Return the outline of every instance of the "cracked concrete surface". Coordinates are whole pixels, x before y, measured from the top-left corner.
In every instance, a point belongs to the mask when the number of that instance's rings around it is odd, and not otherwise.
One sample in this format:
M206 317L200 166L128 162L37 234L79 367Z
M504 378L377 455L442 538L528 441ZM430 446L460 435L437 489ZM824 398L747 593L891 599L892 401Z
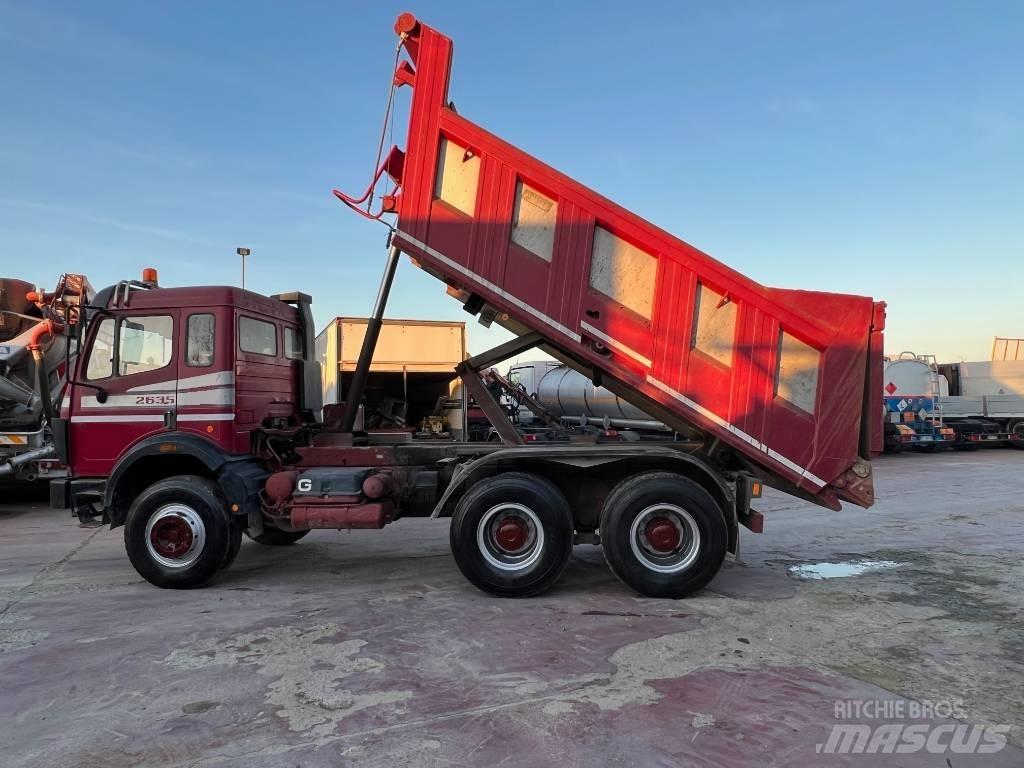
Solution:
M1024 599L1024 496L1020 495L1024 452L993 450L979 453L887 456L876 463L879 503L872 509L831 513L777 494L765 499L766 534L743 536L743 559L728 566L702 595L681 602L656 601L630 594L610 575L594 547L578 547L563 581L548 595L525 601L494 600L464 583L448 554L445 521L404 520L381 532L315 532L296 547L272 550L247 541L235 566L207 590L160 591L139 580L123 553L120 531L78 529L69 516L44 509L45 496L0 490L0 733L4 766L304 766L769 765L930 766L1024 766L1024 632L1020 620ZM962 723L1010 725L1008 747L993 755L822 755L815 748L827 739L837 701L956 702ZM890 560L900 565L847 578L801 581L788 572L797 563Z

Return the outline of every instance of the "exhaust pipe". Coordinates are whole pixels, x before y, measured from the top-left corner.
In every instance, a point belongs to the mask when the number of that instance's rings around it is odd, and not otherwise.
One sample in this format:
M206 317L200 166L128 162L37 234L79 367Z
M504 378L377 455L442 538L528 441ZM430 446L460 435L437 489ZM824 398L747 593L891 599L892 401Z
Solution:
M0 478L8 477L12 475L16 472L17 468L27 463L48 458L52 458L56 456L56 450L54 444L50 444L40 448L18 455L12 458L7 462L0 464Z

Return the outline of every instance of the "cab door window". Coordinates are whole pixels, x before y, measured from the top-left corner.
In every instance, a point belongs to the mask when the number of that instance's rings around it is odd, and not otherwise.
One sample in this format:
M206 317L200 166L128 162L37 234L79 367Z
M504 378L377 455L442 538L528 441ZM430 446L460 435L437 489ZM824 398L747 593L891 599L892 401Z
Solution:
M147 317L127 317L120 320L117 356L117 368L119 376L124 376L147 372L163 368L171 362L173 355L173 319L169 316L149 316Z
M113 318L104 318L99 324L89 356L86 374L87 380L95 380L108 378L112 375L113 370L115 339L115 322Z
M86 375L89 380L105 379L113 375L126 376L157 370L167 366L173 358L173 320L170 315L124 317L117 320L105 317L100 323L90 351Z

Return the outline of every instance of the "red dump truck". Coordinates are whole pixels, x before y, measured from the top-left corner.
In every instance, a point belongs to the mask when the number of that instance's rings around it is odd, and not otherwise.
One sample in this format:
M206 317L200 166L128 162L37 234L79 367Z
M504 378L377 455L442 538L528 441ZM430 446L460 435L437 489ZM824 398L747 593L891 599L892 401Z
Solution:
M372 317L343 403L320 410L320 376L314 356L310 298L299 293L265 297L232 287L161 288L153 274L100 291L79 331L84 347L54 429L73 476L52 484L52 504L123 530L128 555L140 575L160 587L196 587L233 561L244 533L264 545L290 545L312 529L379 528L407 515L451 516L450 544L458 567L474 585L497 595L524 596L542 592L559 579L575 543L600 544L612 570L625 584L648 596L681 597L705 586L738 544L740 524L760 532L763 520L750 506L764 483L835 510L845 500L865 507L874 501L870 457L880 450L883 305L865 297L765 288L468 121L448 104L452 41L406 13L395 23L401 50L393 87L412 90L407 143L388 152L365 196L336 195L366 217L393 217L394 234ZM465 387L501 433L505 444L453 442L410 443L353 428L400 252L442 281L470 313L513 330L517 338L456 367ZM596 435L526 446L481 375L497 362L538 346L689 438L665 444L627 443ZM378 210L374 190L384 178L392 182Z

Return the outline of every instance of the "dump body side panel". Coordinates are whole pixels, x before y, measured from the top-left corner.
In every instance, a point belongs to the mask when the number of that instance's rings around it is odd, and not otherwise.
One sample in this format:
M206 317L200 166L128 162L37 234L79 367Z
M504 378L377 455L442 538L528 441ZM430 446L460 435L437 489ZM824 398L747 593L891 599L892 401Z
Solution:
M639 394L662 405L675 418L671 426L696 425L777 476L834 507L838 496L858 503L871 504L870 482L864 484L864 447L876 441L862 415L868 389L881 335L879 307L868 297L767 288L742 275L472 123L447 105L452 42L426 25L405 23L405 46L411 60L398 80L413 86L408 140L401 172L392 173L401 186L395 243L448 283L478 295L520 325L544 333L555 347L608 373ZM851 483L855 464L861 481Z

